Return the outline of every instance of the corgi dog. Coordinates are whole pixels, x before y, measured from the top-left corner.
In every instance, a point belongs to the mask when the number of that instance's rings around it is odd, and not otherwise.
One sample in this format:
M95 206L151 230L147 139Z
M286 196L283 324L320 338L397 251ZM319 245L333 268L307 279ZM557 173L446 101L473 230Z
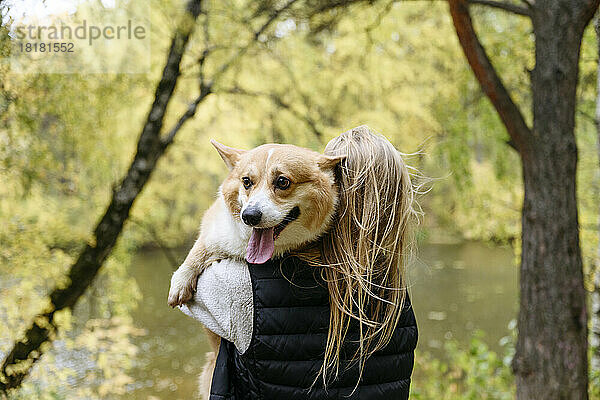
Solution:
M312 242L325 233L335 212L338 196L334 170L343 157L328 156L303 148L286 144L265 144L248 151L231 148L213 140L212 143L229 169L229 174L220 187L216 200L203 216L199 236L185 260L173 275L167 304L174 307L190 301L195 293L197 279L201 272L213 262L227 258L244 260L254 264L261 264Z

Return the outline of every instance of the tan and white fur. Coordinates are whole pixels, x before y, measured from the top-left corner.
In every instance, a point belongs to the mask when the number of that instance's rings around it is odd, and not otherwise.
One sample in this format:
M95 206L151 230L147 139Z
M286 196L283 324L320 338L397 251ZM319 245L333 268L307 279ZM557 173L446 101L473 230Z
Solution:
M184 262L173 275L168 300L169 306L181 305L192 299L200 273L216 260L227 259L247 260L256 263L263 263L269 258L275 258L314 241L327 231L336 208L338 196L334 170L342 157L328 156L297 146L278 144L267 144L248 151L236 149L211 141L230 170L229 174L219 189L216 200L204 215L199 236ZM206 356L208 360L201 376L201 393L208 394L220 338L212 332L207 332L214 352Z

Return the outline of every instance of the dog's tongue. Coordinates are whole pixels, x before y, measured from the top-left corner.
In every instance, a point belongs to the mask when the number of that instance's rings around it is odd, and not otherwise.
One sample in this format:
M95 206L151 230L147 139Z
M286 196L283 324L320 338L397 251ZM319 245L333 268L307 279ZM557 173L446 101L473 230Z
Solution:
M262 264L268 261L272 257L274 250L274 245L273 228L261 229L253 228L251 236L247 247L246 260L251 263L256 264Z

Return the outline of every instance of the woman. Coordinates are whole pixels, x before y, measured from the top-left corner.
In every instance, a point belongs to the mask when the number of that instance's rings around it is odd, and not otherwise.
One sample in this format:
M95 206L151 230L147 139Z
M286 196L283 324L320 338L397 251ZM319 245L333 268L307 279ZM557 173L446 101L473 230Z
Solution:
M200 275L195 300L182 307L183 311L199 320L208 328L223 338L212 376L210 399L286 399L408 399L417 335L416 321L406 292L404 273L409 245L409 227L417 214L414 209L415 193L408 169L400 154L387 139L362 126L344 133L328 143L324 154L345 156L337 173L340 196L337 214L330 232L311 247L282 259L248 267L246 263L226 260L214 264ZM209 371L201 378L210 381Z

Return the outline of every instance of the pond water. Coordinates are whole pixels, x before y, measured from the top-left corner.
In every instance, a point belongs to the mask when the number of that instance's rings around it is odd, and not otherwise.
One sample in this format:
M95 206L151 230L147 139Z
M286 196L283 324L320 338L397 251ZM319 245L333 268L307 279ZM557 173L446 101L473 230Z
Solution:
M510 248L493 247L480 243L466 242L457 244L428 244L420 246L419 258L409 270L410 293L419 328L419 338L418 351L428 351L439 357L443 357L442 347L445 340L454 339L465 347L476 329L486 332L484 339L495 351L500 348L498 341L509 333L508 323L516 317L518 298L518 273L513 252ZM137 383L137 389L126 395L126 399L190 399L196 397L197 377L203 364L204 354L208 349L200 324L176 310L169 308L166 303L172 267L161 252L152 250L140 253L134 260L131 270L140 287L143 298L133 316L138 326L146 330L148 334L135 340L140 349L137 364L132 374Z

